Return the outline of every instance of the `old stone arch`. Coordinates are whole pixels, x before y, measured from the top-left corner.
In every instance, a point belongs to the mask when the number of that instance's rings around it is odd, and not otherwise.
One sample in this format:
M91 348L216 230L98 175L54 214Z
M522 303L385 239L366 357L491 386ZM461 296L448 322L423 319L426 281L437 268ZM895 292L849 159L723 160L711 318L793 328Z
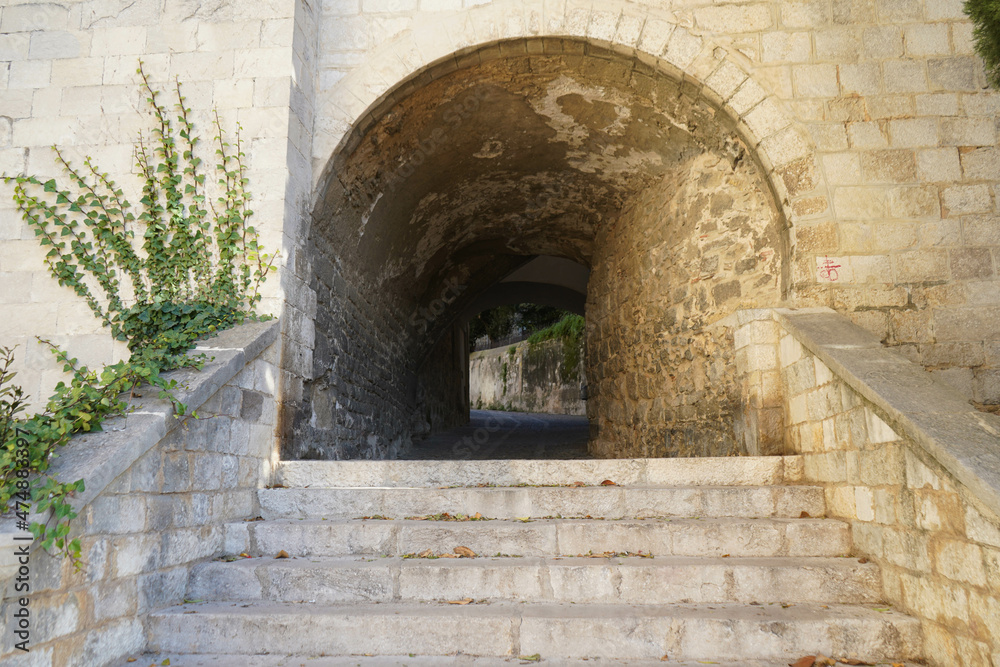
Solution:
M465 49L406 78L363 114L343 140L322 174L307 245L318 306L313 370L295 414L286 451L293 456L311 458L377 458L393 456L414 434L462 421L468 406L459 403L464 346L460 316L520 267L540 256L571 260L591 270L586 292L588 404L594 454L642 456L727 454L741 450L732 430L738 403L732 344L710 326L736 309L777 305L788 295L791 272L787 188L813 176L799 164L801 142L774 139L789 130L781 117L748 120L699 80L622 47L583 38L532 38L499 41ZM738 72L729 72L729 98L760 88ZM759 135L783 151L780 175ZM723 59L715 71L733 66Z

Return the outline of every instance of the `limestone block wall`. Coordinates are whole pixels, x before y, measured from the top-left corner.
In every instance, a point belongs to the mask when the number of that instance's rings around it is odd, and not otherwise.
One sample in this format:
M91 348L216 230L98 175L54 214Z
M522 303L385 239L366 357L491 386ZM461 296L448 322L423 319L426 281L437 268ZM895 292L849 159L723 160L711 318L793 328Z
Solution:
M582 397L582 388L586 385L585 366L582 350L576 354L575 365L561 340L552 340L533 345L525 341L511 346L480 351L471 354L469 362L469 398L471 406L476 409L492 409L559 414L586 415L586 404Z
M598 429L590 451L603 456L722 456L746 451L733 428L741 399L735 371L735 353L731 334L713 325L737 308L777 305L782 301L782 273L787 255L776 208L756 165L749 160L744 146L736 144L729 153L704 152L689 159L627 206L620 217L598 232L587 303L587 348L589 388L588 414Z
M278 322L268 322L241 326L203 344L204 352L215 357L201 372L181 372L177 378L187 384L184 393L200 418L173 419L165 402L145 399L133 414L105 422L105 432L73 438L52 468L61 480L85 479L87 491L74 501L79 513L72 535L81 538L84 569L75 573L68 560L53 558L37 548L31 552L28 564L30 588L29 616L30 652L16 650L14 614L24 593L14 589L18 563L13 559L16 527L4 520L0 526L2 603L0 609L5 622L0 643L0 662L6 666L99 667L118 664L145 649L144 616L151 610L183 602L191 563L228 552L226 524L257 517L257 489L268 483L277 458L277 442Z
M314 369L316 301L308 213L315 210L321 176L351 133L369 122L376 107L430 83L433 62L450 72L480 57L474 47L504 42L512 53L560 48L553 36L579 39L601 57L602 49L633 55L643 77L653 70L683 84L684 94L709 103L735 126L773 193L789 245L788 304L832 306L989 410L1000 404L1000 366L997 195L1000 162L996 120L1000 96L986 87L960 0L747 0L721 4L707 0L581 0L281 0L212 2L145 0L130 4L111 0L63 1L11 0L0 7L0 171L58 175L47 147L57 142L76 160L89 153L114 176L129 172L134 132L145 126L133 70L140 55L158 85L180 76L200 127L208 127L208 109L218 106L225 125L243 123L258 225L268 247L281 249L281 277L269 283L265 309L284 313L281 391L289 405L300 405ZM42 400L57 380L58 369L32 335L50 335L90 365L123 354L76 297L47 276L40 251L4 193L0 194L0 342L19 345L19 376L32 396ZM375 388L401 371L385 370L373 385L352 381L368 373L360 355L343 366L359 405L387 404ZM400 440L406 417L401 412L379 442L369 448L360 427L350 432L350 445L383 456ZM354 330L368 330L368 323L410 317L371 295L374 311L351 321ZM349 410L343 420L363 425L368 414ZM282 418L288 436L293 421L291 412ZM343 248L332 248L333 265Z
M305 16L308 3L289 0L202 3L147 0L131 3L103 0L80 2L11 0L0 5L0 172L60 178L63 174L53 161L50 146L57 144L78 167L87 154L123 188L128 199L138 204L140 181L134 175L132 146L140 130L148 136L152 127L136 72L140 58L154 86L167 93L160 99L172 107L171 85L178 78L202 140L206 165L213 165L212 110L216 109L231 141L239 123L253 198L253 224L260 230L264 247L278 253L280 266L296 260L284 232L285 222L300 224L310 193L308 172L311 147L312 50L316 35ZM79 297L49 276L43 261L45 253L14 208L10 186L0 186L0 325L0 342L17 347L18 382L42 405L62 372L33 336L46 335L91 366L121 358L128 351L115 343ZM303 313L309 311L308 296L284 278L275 276L265 285L262 311L278 313L286 302ZM288 333L304 349L308 349L301 327Z
M803 455L805 481L825 485L828 515L850 522L856 556L869 558L880 565L885 595L895 608L921 619L925 654L930 664L941 667L959 667L1000 664L1000 488L1000 419L972 410L960 395L901 357L884 349L877 339L830 312L779 311L775 317L748 318L742 326L748 339L752 328L759 366L780 376L778 393L785 418L786 453Z

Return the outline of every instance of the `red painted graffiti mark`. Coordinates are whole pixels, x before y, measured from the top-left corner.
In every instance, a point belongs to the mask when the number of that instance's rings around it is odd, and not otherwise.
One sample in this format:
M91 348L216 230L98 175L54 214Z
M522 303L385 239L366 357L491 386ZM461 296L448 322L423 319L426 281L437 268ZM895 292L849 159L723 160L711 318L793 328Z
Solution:
M833 282L839 280L839 273L838 269L842 267L826 256L824 256L824 260L819 264L819 275L822 279Z

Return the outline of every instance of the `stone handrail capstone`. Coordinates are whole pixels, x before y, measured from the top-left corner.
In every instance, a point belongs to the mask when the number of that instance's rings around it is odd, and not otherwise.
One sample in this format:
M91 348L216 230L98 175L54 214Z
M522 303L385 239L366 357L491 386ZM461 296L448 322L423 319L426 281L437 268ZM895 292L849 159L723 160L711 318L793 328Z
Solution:
M61 482L85 480L85 490L76 494L70 501L78 515L118 477L180 425L182 418L177 417L170 402L153 395L155 389L145 387L138 390L127 414L105 420L100 431L75 436L57 455L48 472ZM208 358L201 369L180 369L163 375L179 383L174 394L178 402L185 404L190 412L195 412L277 339L279 331L278 320L250 322L221 332L213 338L199 341L190 355L203 354ZM22 534L12 516L0 514L0 584L5 590L7 581L14 568L12 544L15 534ZM47 516L34 514L32 520L44 521ZM149 391L149 395L143 395L142 389Z
M869 401L885 422L920 446L990 510L1000 516L1000 416L978 410L953 388L937 380L920 366L884 347L877 337L829 308L802 308L773 310L775 320L855 391Z

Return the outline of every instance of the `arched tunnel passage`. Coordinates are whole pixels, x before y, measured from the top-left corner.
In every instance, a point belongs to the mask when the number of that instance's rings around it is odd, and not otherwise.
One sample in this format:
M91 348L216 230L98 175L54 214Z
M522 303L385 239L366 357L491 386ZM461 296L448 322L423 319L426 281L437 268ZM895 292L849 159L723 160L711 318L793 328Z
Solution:
M700 96L697 82L673 79L632 57L580 40L546 40L546 52L531 40L495 43L461 54L398 85L339 148L326 170L308 241L318 305L313 376L306 384L284 451L292 458L393 458L408 447L413 435L449 425L442 406L452 405L455 420L466 417L468 406L457 406L455 389L467 344L461 318L481 304L536 281L509 279L539 256L568 259L589 270L584 302L587 319L586 369L592 453L599 456L651 456L737 453L732 417L740 399L735 392L732 343L719 339L708 326L737 308L776 305L782 298L787 268L785 226L763 172L741 140L734 121Z

